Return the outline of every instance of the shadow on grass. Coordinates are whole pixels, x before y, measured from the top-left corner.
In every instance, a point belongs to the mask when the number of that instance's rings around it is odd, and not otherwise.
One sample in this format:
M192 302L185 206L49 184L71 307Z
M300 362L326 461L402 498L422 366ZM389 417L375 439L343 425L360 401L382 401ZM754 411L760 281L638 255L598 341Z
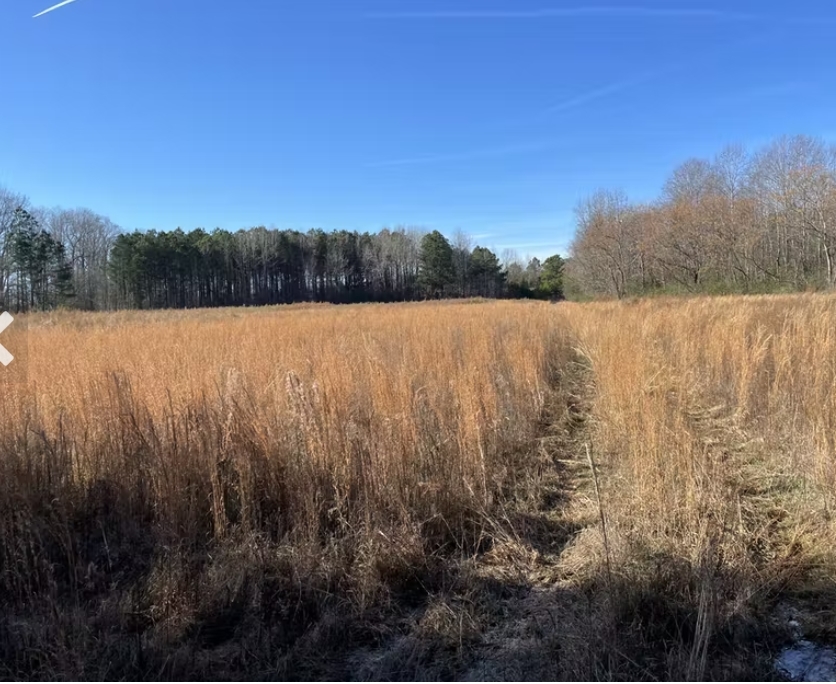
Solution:
M615 568L611 585L601 568L576 582L534 580L539 568L515 568L513 563L482 562L482 553L428 555L419 560L361 556L352 542L306 550L253 536L188 547L171 545L142 515L132 520L114 515L107 503L125 494L101 486L72 520L76 542L68 555L57 529L29 530L42 559L27 578L17 571L27 559L25 546L15 558L6 549L0 569L4 592L0 617L0 678L22 679L237 680L305 680L676 679L688 673L700 630L700 576L698 570L677 557L636 558L632 567ZM769 617L780 599L821 611L822 599L836 599L836 582L802 567L765 595L756 592L758 578L719 573L709 586L714 608L703 676L708 679L778 679L770 663L790 638L787 628ZM523 550L538 552L544 573L579 529L532 513L509 513L508 528ZM808 635L833 643L832 618L809 623ZM486 543L487 555L499 552Z

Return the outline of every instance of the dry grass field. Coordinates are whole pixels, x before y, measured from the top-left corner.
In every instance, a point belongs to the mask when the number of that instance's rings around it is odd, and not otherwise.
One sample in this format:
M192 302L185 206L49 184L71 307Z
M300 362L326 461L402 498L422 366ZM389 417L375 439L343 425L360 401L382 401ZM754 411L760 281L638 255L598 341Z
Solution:
M666 299L584 304L476 302L92 314L64 312L29 315L28 383L0 387L0 676L12 678L251 679L678 679L774 677L770 661L790 636L781 615L793 610L808 638L836 639L836 526L836 296L803 296Z

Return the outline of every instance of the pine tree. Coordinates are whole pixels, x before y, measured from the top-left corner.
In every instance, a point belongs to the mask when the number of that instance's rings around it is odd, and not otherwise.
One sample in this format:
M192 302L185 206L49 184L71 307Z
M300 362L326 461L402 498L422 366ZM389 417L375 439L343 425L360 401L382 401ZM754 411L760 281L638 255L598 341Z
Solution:
M72 269L67 261L63 244L52 237L49 232L42 230L36 218L22 207L15 211L10 237L11 249L11 261L15 271L17 303L16 309L48 309L60 304L67 304L74 295L72 283Z
M421 243L419 275L419 282L426 296L436 298L443 296L447 288L455 282L454 252L449 242L439 231L434 231L424 236Z
M540 296L554 300L563 299L563 278L565 262L559 255L554 255L543 261L538 290Z
M473 251L470 260L469 276L475 291L481 297L497 297L501 291L504 281L504 276L500 262L497 256L489 249L477 246Z

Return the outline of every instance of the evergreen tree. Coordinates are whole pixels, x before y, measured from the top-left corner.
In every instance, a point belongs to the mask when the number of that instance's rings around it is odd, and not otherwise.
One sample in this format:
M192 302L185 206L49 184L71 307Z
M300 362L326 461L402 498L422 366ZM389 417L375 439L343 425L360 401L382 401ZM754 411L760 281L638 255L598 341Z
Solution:
M501 293L505 279L499 259L492 251L486 248L477 246L473 251L470 259L469 278L472 284L473 293L483 297L497 297Z
M564 295L563 290L564 260L558 255L553 255L543 262L540 274L540 280L538 288L538 292L541 296L552 300L563 299Z
M46 231L42 230L36 218L23 208L18 208L15 212L10 233L10 253L16 281L16 309L21 310L38 308L47 309L60 304L66 304L74 295L72 284L72 269L66 258L64 245L55 239Z
M449 241L438 231L433 231L422 238L420 254L419 282L426 296L435 298L443 296L446 290L455 280L454 253Z

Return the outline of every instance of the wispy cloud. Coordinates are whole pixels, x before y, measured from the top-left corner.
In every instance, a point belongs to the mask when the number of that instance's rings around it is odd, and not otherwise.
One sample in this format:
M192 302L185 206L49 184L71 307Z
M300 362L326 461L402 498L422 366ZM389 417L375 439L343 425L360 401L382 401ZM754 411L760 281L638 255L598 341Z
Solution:
M666 67L649 71L636 73L628 77L576 95L537 112L533 117L538 118L575 109L607 97L623 93L666 76L701 66L727 52L726 48L699 57L685 62L673 63ZM756 35L731 47L738 48L765 41L767 35ZM749 97L758 97L757 93L752 93Z
M36 18L46 14L71 3L77 0L65 0L59 3L44 10L33 16L33 18Z
M672 67L637 74L629 78L621 80L584 92L553 105L539 112L541 116L570 110L608 96L618 94L676 71L678 67Z
M477 10L420 11L380 12L367 14L369 18L381 19L424 20L524 20L595 17L608 18L664 19L697 19L735 21L749 21L760 18L756 15L715 9L695 8L658 8L635 6L631 7L611 6L578 6L580 7L548 8L525 10Z
M516 127L549 117L555 114L567 112L615 95L622 94L663 77L688 68L688 64L673 64L667 67L650 71L640 72L619 80L603 84L595 88L578 93L548 106L534 110L515 119L496 122L492 125L499 127Z
M365 15L367 19L387 20L448 21L514 21L564 19L608 19L676 21L680 20L716 22L761 23L808 26L836 25L836 18L831 16L785 15L760 14L703 8L660 8L636 6L580 6L561 8L547 8L527 10L496 10L484 9L462 10L370 12Z
M553 148L559 145L564 141L541 141L537 142L524 143L502 147L480 149L457 153L429 155L367 163L366 166L371 168L404 166L473 160L482 158L501 157L517 154L540 151Z

